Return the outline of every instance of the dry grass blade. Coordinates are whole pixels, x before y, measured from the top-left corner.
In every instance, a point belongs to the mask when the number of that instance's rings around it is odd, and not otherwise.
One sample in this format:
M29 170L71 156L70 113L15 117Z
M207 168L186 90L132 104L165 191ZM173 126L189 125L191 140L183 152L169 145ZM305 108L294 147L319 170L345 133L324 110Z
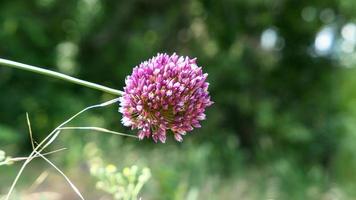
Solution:
M54 164L48 159L44 156L38 152L36 150L35 153L41 157L54 168L62 175L69 184L75 193L83 200L84 200L84 198L78 189L62 171Z
M112 104L118 102L119 98L117 98L103 103L90 106L85 108L72 116L57 127L44 139L38 144L28 157L21 167L14 180L5 198L5 200L9 200L10 196L14 189L18 181L24 170L31 160L32 160L36 153L35 152L41 153L52 141L53 143L53 136L57 137L59 133L58 130L81 114L89 110L96 108L104 107ZM52 139L48 142L46 141L50 139Z
M50 173L46 170L47 171L42 172L37 178L34 182L29 188L28 191L34 191L37 187L43 183L48 176L49 174Z
M28 114L26 113L27 122L29 130L31 141L32 146L35 153L35 156L33 157L37 157L38 156L42 158L58 171L66 180L77 195L83 200L84 200L83 196L82 195L76 187L64 173L54 164L42 154L40 152L36 151L34 145L33 141L31 124L29 118ZM58 136L60 132L60 130L59 130L55 132L55 133L50 139L47 144L42 147L42 150L52 143ZM43 181L45 177L44 178L42 177ZM39 178L41 178L40 176Z
M26 111L26 115L27 123L29 131L30 139L33 151L35 148L33 137L31 125L28 113Z
M8 162L16 162L26 160L29 158L27 157L14 157L16 158L11 158L6 161ZM59 149L52 151L42 154L43 155L48 155L62 151L67 149L66 148L62 148L60 149ZM36 156L32 157L34 158L39 157L37 154Z
M62 130L89 130L101 132L113 134L123 136L135 138L139 138L137 136L123 133L118 132L114 131L99 127L63 127L59 129Z

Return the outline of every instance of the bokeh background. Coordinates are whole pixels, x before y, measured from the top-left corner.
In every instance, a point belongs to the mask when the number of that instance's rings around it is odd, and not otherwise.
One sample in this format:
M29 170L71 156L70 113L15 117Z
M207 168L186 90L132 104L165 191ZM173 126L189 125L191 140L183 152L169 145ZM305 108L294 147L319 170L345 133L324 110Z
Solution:
M151 168L152 176L141 193L143 199L323 199L354 199L356 195L356 55L356 1L352 0L183 0L179 1L159 0L129 0L125 1L95 0L1 0L0 5L0 57L43 67L118 89L123 89L125 77L130 74L134 66L160 52L176 53L198 58L198 63L209 74L210 92L215 104L207 110L207 120L203 122L201 129L197 129L184 138L184 143L177 143L170 136L166 144L159 144L89 131L83 132L74 131L63 133L49 149L68 147L66 151L49 156L72 180L88 199L111 199L110 195L95 188L96 180L90 176L86 154L89 144L101 150L101 158L119 169L134 165ZM27 155L31 150L25 114L29 112L35 140L40 141L57 125L82 108L110 99L114 96L28 72L0 66L0 149L14 157ZM16 189L17 193L28 195L33 192L56 192L60 199L77 199L65 181L40 158L30 164ZM117 105L88 112L75 121L72 125L103 127L131 134L136 133L121 126ZM0 193L5 194L20 167L20 162L9 166L0 166ZM47 179L30 191L30 187L43 171L49 172Z

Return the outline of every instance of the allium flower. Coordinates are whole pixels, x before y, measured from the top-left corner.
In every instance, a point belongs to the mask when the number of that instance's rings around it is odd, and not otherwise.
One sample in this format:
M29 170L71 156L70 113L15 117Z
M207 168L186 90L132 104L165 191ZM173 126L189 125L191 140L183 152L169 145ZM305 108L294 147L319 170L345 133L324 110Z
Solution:
M191 59L188 57L180 57L175 54L170 56L166 54L157 54L157 56L150 59L135 67L131 76L127 76L125 81L126 85L123 96L120 99L120 105L119 112L123 113L122 123L134 129L139 129L138 136L140 139L152 137L155 142L159 140L164 143L166 139L167 130L171 130L176 140L180 142L183 140L182 135L185 135L188 131L192 131L193 127L198 128L200 127L199 121L205 120L205 108L212 105L208 90L209 83L206 82L207 74L203 74L202 68L197 66L195 58Z

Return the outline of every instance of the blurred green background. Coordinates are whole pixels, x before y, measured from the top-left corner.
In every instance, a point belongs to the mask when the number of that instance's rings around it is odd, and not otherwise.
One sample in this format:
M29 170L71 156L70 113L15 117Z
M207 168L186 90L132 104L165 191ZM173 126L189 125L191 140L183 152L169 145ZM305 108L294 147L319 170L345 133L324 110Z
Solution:
M165 0L129 0L125 1L95 0L0 0L0 57L42 67L122 90L126 76L130 74L134 66L160 52L176 53L198 58L198 63L209 74L210 90L214 105L207 110L207 119L202 126L186 136L180 145L170 136L166 144L156 144L151 141L137 141L133 139L93 132L69 132L62 134L51 148L68 147L66 151L54 154L50 158L63 169L88 199L111 198L95 188L95 180L90 177L84 150L88 143L96 145L103 153L101 158L121 169L133 165L151 168L152 175L141 194L144 199L323 199L354 199L356 195L356 51L356 0L190 0L173 1ZM11 156L26 156L31 149L26 122L25 112L30 114L35 140L40 141L55 127L76 112L87 106L108 100L115 97L94 90L30 73L0 66L0 148ZM62 199L77 199L62 178L43 161L37 158L27 169L17 188L17 192L30 193L28 189L43 171L49 170L50 176L33 191L50 191L60 193ZM136 133L121 126L118 105L88 112L71 125L103 127L127 133ZM10 166L0 166L0 194L6 193L21 163L17 163Z

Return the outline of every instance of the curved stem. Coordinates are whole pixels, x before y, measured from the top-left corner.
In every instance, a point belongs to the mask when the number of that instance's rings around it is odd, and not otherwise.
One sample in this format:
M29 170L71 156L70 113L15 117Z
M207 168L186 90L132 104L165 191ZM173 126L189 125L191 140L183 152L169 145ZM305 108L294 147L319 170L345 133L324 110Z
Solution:
M0 65L2 65L15 68L33 72L36 73L56 78L70 82L87 87L98 90L115 95L121 96L123 93L122 91L114 89L104 86L72 77L61 73L49 70L38 67L25 64L0 58Z
M138 136L122 133L114 131L109 130L104 128L98 127L61 127L63 128L59 128L59 130L88 130L101 132L108 133L116 135L118 135L130 137L137 138L138 140Z

